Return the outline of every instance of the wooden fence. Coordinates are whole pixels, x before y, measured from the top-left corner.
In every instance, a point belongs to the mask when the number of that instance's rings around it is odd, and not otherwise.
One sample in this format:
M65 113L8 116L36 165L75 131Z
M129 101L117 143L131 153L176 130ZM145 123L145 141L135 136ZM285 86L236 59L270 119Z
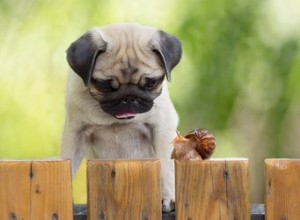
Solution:
M67 220L71 219L80 220L86 219L95 220L120 220L124 219L131 220L155 220L160 219L169 220L173 219L186 220L212 220L216 219L243 220L249 219L288 220L300 219L300 160L294 159L265 159L265 205L250 205L249 196L249 172L247 159L215 159L199 162L175 162L176 213L162 213L161 204L160 169L160 160L154 160L93 160L87 162L87 205L72 205L71 171L70 160L0 161L0 220Z

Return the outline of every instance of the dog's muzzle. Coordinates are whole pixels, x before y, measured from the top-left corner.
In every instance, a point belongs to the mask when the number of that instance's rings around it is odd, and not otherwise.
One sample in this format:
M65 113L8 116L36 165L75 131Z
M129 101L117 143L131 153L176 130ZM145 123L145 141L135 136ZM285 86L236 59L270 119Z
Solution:
M103 110L119 119L133 118L136 114L140 113L144 113L148 111L152 108L153 104L153 100L151 100L143 98L136 96L128 95L130 96L126 96L119 99L107 101L100 101L100 105Z
M138 114L148 112L152 108L154 103L154 99L162 92L154 93L149 91L145 91L141 89L135 85L122 85L118 90L110 93L106 93L101 96L98 100L102 109L107 113L119 119L130 119L134 117Z

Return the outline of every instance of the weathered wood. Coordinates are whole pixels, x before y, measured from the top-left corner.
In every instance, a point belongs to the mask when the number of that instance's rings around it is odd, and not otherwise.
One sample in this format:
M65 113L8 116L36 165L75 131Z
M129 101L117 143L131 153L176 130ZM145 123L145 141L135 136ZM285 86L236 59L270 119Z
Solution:
M161 219L161 201L160 178L160 160L140 160L136 161L124 160L109 161L93 160L87 162L87 182L88 188L87 192L88 196L88 219L92 220L94 219L117 220L122 219L126 220L139 219Z
M54 220L63 219L73 219L72 200L72 190L71 167L69 159L62 161L36 161L32 163L32 173L31 196L31 208L32 210L31 219L50 219Z
M17 219L30 219L30 201L31 197L30 188L31 183L29 175L30 171L31 163L29 162L13 162L1 161L0 164L0 219L6 220Z
M0 215L4 220L21 219L49 219L53 220L60 219L73 219L72 195L71 178L71 166L69 160L46 160L44 161L0 161Z
M265 162L265 181L266 193L265 197L266 211L266 219L277 219L288 220L299 219L300 214L300 210L299 206L300 202L300 159L266 159Z
M248 167L248 159L228 159L224 160L210 160L195 162L185 162L175 161L175 170L176 202L176 219L197 219L201 220L228 219L250 219L249 186L249 182L248 178L249 174Z

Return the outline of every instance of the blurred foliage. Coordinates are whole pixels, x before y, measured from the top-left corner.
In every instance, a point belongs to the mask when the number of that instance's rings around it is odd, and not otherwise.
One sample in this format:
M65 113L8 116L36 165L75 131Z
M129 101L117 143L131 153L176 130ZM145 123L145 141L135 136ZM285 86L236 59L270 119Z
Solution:
M300 157L300 150L297 137L300 132L299 112L300 108L300 59L299 46L300 26L299 2L295 0L280 1L276 0L170 0L109 1L93 0L88 1L70 0L61 1L55 0L0 0L0 130L0 157L21 159L49 157L57 157L64 116L64 90L68 66L65 60L65 50L72 41L90 27L104 25L109 23L133 21L158 27L177 36L182 41L184 53L182 63L173 71L170 93L180 117L179 129L183 134L194 128L199 127L210 129L216 136L218 147L215 157L246 157L250 159L253 202L262 202L263 194L263 159L273 157ZM84 166L82 166L74 184L75 202L85 201L84 189Z

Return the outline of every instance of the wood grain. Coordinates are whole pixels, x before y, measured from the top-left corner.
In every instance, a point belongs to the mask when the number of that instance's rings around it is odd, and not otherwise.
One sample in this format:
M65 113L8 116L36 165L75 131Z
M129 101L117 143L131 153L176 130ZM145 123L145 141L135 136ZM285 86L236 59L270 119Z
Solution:
M0 219L6 220L17 219L30 219L30 184L31 186L29 175L30 168L31 166L31 162L21 162L23 163L12 161L1 161L0 164Z
M69 160L46 160L42 161L0 161L0 219L7 220L30 219L49 219L53 220L64 219L68 220L73 218L72 198L71 177L71 166Z
M60 219L69 220L73 219L72 200L71 169L70 160L65 160L63 161L37 161L32 163L32 170L31 193L31 219L47 219L56 220Z
M249 185L248 159L232 159L230 160L208 160L196 162L185 162L175 161L175 176L176 198L176 219L187 219L197 220L232 219L250 219Z
M266 159L265 162L265 180L266 194L265 198L266 210L266 219L272 220L273 219L288 220L299 219L300 213L300 207L299 209L300 201L300 159Z
M160 178L160 161L156 160L138 160L134 161L128 160L105 161L97 160L93 160L87 162L88 206L88 219L92 220L96 219L107 220L117 220L121 219L128 220L147 220L154 220L161 219L161 201Z

